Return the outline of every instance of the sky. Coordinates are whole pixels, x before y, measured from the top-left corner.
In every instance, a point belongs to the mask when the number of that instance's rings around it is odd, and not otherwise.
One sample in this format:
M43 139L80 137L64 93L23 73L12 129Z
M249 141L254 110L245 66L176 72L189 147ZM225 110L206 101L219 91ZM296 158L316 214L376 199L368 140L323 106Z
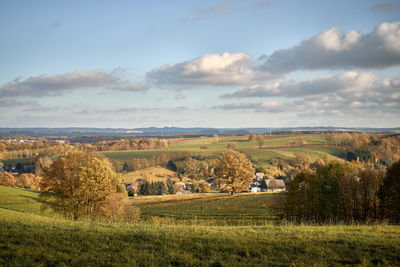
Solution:
M263 127L333 126L342 127L400 127L400 0L334 0L224 0L114 1L98 0L94 1L54 0L44 1L0 0L0 127L90 127L113 128L166 127L204 127L227 128Z

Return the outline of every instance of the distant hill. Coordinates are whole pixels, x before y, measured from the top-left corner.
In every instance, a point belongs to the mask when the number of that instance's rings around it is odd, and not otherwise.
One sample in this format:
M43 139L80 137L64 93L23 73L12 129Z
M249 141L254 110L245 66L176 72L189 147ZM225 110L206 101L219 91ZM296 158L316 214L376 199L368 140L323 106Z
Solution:
M285 127L268 129L270 128L191 128L169 127L157 128L159 127L137 128L132 129L122 128L81 128L77 127L61 128L0 128L0 136L64 136L68 137L79 136L119 135L134 135L138 136L167 135L182 135L187 134L208 135L219 134L223 135L234 134L245 134L254 133L256 134L267 133L271 130L272 134L277 133L302 132L316 132L339 131L360 131L378 133L400 133L400 127L394 128L379 128L343 127L320 126L316 127Z

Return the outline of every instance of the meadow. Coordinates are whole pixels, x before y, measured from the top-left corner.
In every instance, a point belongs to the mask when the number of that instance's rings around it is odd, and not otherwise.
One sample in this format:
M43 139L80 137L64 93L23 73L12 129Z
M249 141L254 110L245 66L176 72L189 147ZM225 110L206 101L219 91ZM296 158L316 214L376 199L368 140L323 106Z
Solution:
M165 149L137 150L108 151L102 152L106 157L113 161L117 161L121 163L130 162L136 158L155 158L163 154L170 155L178 166L182 165L180 161L189 156L203 158L216 157L228 149L227 144L233 144L234 149L246 154L256 166L264 168L269 167L271 159L281 157L289 158L293 157L295 153L302 152L308 154L312 160L324 157L324 153L333 158L339 157L344 158L344 151L342 147L335 147L326 145L326 135L322 134L293 134L291 135L264 135L263 148L259 150L259 145L257 141L249 141L247 136L227 136L187 138L175 139L173 144L169 145L169 147ZM16 164L18 163L27 164L33 160L33 157L21 157L18 153L10 152L3 155L4 159L1 161L5 164ZM301 147L298 145L299 139L305 144Z
M174 195L166 196L151 196L135 198L131 202L141 208L142 215L142 219L146 221L155 222L166 224L181 224L214 225L264 225L267 223L278 223L280 220L285 194L273 194L261 193L257 194L249 193L244 193L236 194L232 196L225 193L200 193L198 194L191 194L178 196Z
M232 197L220 193L156 196L141 197L130 200L132 204L137 205L142 209L143 219L139 224L109 224L93 221L70 221L58 216L50 216L40 213L40 203L37 192L28 190L0 187L0 266L7 266L90 265L107 266L250 266L331 266L348 265L369 266L373 265L396 266L400 265L400 227L382 224L374 225L328 225L322 226L289 224L278 218L282 194L239 194ZM226 222L237 220L238 224L233 223L217 224L215 216L227 216ZM174 218L186 215L201 217L197 222L192 218L178 220ZM251 216L264 216L264 222L252 221ZM160 218L171 218L164 221ZM243 215L244 219L236 216Z
M186 156L199 157L214 157L219 155L228 149L226 144L230 143L234 145L234 149L246 154L251 160L255 164L260 167L268 167L272 158L282 157L289 158L294 157L295 153L301 152L309 155L313 161L318 158L323 158L326 153L330 158L344 157L344 151L342 147L335 147L326 145L326 135L320 134L311 134L307 135L265 135L262 149L259 149L259 145L257 141L249 141L247 136L231 136L205 137L176 140L175 144L171 145L166 149L143 150L127 151L114 151L102 152L106 157L112 160L123 162L128 162L135 158L149 158L156 157L162 154L167 154L180 155L181 159ZM301 138L303 146L297 144ZM206 149L200 147L207 146Z

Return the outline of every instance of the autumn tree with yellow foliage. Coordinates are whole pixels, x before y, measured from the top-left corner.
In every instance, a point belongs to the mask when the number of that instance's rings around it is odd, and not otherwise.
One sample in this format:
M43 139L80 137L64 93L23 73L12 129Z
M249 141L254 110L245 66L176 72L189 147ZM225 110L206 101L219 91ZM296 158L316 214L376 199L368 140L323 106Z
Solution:
M254 169L251 162L248 159L245 154L236 151L230 150L223 153L222 157L218 163L216 171L217 184L221 190L230 192L232 194L235 192L247 191L250 187L253 180L254 173Z
M88 217L93 218L101 211L101 206L110 194L117 192L121 180L119 175L114 171L110 162L103 156L97 153L91 153L76 151L67 154L56 159L50 167L44 170L44 174L41 183L42 192L41 197L44 201L50 205L53 210L66 216L75 219Z

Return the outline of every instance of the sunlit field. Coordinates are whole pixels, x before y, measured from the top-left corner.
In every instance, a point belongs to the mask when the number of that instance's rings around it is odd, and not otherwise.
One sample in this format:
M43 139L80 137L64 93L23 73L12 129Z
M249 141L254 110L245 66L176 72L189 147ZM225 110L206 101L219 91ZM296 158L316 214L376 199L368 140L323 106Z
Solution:
M282 194L239 194L232 196L218 193L139 197L131 200L132 205L138 205L142 210L142 221L137 224L107 224L94 221L70 221L57 216L50 217L41 215L38 192L19 189L0 187L0 266L29 265L110 265L114 266L129 265L147 266L151 265L164 266L176 265L223 266L276 265L280 266L293 265L299 266L354 265L368 266L372 265L395 266L400 264L400 227L387 225L327 225L323 226L297 225L286 223L279 218Z

